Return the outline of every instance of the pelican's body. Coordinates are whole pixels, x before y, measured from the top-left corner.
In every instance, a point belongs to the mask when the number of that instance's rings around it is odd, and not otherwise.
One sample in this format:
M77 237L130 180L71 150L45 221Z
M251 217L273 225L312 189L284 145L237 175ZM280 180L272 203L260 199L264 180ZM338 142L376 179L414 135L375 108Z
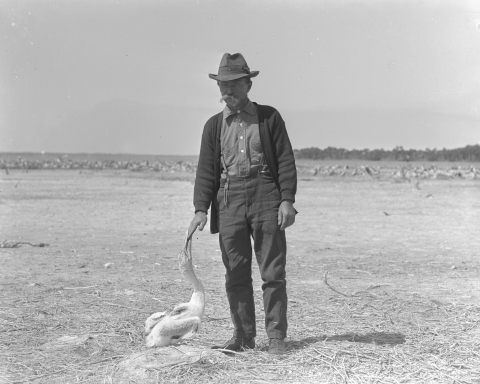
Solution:
M193 336L199 330L205 307L205 298L204 287L202 282L194 275L191 252L191 240L187 235L184 247L178 256L179 263L179 267L186 279L193 284L194 290L190 302L177 305L171 312L158 312L151 315L146 321L145 327L146 339L146 347L152 347L157 346L161 347L175 344L182 340Z

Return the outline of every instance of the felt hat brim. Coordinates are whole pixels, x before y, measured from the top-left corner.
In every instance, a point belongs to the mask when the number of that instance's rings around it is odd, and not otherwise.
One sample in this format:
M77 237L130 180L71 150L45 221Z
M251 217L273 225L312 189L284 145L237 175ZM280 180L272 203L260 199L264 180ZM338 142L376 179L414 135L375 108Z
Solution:
M219 81L228 81L235 80L246 77L247 78L251 78L256 77L259 73L259 71L253 71L248 74L246 73L237 73L217 74L210 74L208 75L211 79Z

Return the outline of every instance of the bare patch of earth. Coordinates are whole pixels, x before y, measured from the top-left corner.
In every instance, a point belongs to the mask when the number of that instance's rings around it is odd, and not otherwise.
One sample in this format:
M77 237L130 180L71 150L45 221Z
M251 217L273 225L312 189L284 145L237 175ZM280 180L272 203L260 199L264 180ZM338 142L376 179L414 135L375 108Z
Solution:
M193 176L189 174L136 173L112 171L87 172L69 171L11 171L0 180L0 240L50 244L46 247L0 248L0 382L85 383L111 382L118 360L144 349L143 324L148 315L189 299L192 290L178 271L177 254L192 215ZM295 225L288 229L289 356L316 352L326 345L351 348L355 345L365 345L406 354L414 352L424 360L434 359L448 348L463 363L451 361L445 370L439 381L415 380L405 382L446 382L441 378L455 377L460 382L472 382L480 356L468 352L479 346L480 260L480 183L476 180L424 180L418 188L408 183L394 183L388 180L300 177L296 206L299 212ZM230 338L232 332L223 285L223 271L217 237L204 231L194 237L193 254L197 274L205 283L207 298L206 314L201 332L191 343L206 347ZM253 272L257 305L259 354L267 343L264 333L260 280L255 266ZM332 382L344 376L327 365L322 372L305 369L303 382ZM273 373L264 366L264 381L295 382L285 365L280 364ZM237 382L221 364L215 374L197 375L197 382ZM367 383L371 366L357 359L355 375ZM156 382L180 382L186 371L165 372ZM397 370L394 363L388 377L401 378L409 369ZM326 272L329 283L338 293L329 288L323 280ZM411 379L422 374L412 368Z

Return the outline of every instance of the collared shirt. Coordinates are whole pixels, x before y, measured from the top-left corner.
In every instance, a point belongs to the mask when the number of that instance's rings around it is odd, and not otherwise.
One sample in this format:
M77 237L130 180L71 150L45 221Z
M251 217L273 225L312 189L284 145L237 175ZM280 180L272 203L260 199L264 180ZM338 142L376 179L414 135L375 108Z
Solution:
M260 138L258 117L254 105L249 99L247 103L241 110L230 110L227 105L223 112L223 121L221 131L221 152L230 176L239 176L243 177L256 174L260 171L267 171L267 166L264 160L263 152Z

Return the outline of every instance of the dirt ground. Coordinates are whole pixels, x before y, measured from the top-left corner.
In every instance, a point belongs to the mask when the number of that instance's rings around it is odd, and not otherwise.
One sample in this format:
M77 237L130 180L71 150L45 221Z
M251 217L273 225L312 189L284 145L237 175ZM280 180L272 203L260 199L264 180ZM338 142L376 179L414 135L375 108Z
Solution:
M260 280L256 266L253 271L257 305L258 347L251 359L262 358L264 368L254 377L242 376L243 363L232 361L216 365L211 360L156 373L156 382L249 382L446 383L480 383L480 180L422 180L417 185L363 177L331 178L300 175L296 207L299 212L295 225L287 230L288 253L287 272L289 315L288 355L281 362L266 363ZM133 382L114 379L118 363L131 353L144 350L143 324L150 314L189 300L191 288L178 271L177 255L192 216L193 175L119 171L13 171L0 176L0 241L32 243L0 248L0 383L108 383ZM203 328L191 343L205 347L228 339L232 332L223 283L223 270L217 236L197 231L193 241L195 272L205 285L207 302ZM341 293L336 293L323 282L326 271L330 286ZM357 356L381 356L375 361ZM331 360L313 360L322 354Z

